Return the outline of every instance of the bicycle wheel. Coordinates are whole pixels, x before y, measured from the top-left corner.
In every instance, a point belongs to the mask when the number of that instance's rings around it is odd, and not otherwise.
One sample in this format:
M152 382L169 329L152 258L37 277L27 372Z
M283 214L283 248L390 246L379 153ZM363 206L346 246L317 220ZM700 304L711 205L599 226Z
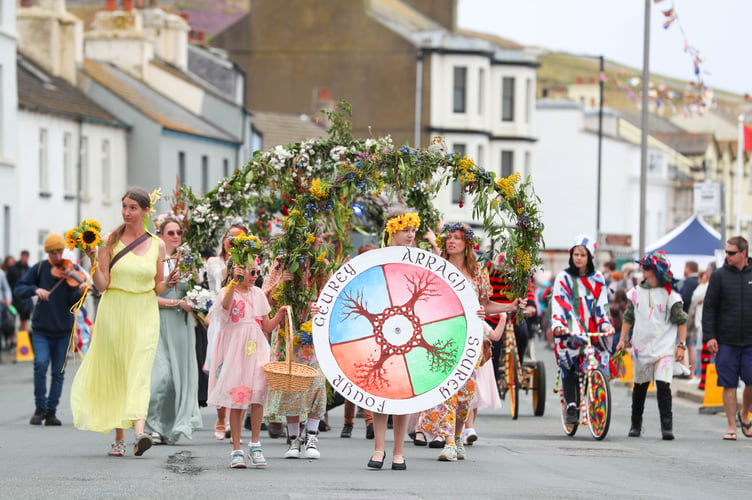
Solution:
M519 367L519 361L516 350L508 349L505 355L505 367L507 379L507 392L511 416L515 421L518 417L519 407L519 396L520 382L518 379L517 375Z
M566 408L567 406L563 396L564 395L560 396L561 412L561 421L563 428L565 432L568 436L574 436L576 433L579 425L578 423L572 424L566 424Z
M532 396L534 416L543 416L545 411L546 393L545 366L542 361L537 361L534 366L534 370L532 376Z
M601 368L597 368L589 374L588 379L589 387L586 392L588 417L590 431L593 437L598 440L605 439L610 426L611 410L611 401L610 388L608 379Z

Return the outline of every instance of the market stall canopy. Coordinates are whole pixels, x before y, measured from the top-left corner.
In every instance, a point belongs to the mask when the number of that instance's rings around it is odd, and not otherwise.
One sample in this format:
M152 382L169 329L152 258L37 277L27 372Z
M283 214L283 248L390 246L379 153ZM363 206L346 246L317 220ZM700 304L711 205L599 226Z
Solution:
M672 273L680 280L683 276L684 266L687 261L696 261L702 271L711 262L716 260L716 251L723 248L720 234L709 225L694 215L688 219L646 249L646 252L664 251L671 264Z

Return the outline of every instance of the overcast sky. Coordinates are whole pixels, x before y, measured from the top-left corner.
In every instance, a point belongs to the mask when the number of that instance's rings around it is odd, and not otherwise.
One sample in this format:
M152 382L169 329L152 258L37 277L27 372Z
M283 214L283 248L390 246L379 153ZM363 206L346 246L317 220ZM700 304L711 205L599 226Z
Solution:
M599 55L641 70L643 63L645 0L459 0L458 23L461 28L496 34L523 44L576 53ZM659 73L689 81L695 80L693 58L684 51L685 40L700 53L704 60L700 67L704 74L704 82L712 89L728 90L741 94L752 92L752 67L743 44L752 40L749 34L749 25L752 20L752 0L664 0L657 3L650 0L650 73ZM662 12L673 7L678 19L667 30L662 25L667 18Z

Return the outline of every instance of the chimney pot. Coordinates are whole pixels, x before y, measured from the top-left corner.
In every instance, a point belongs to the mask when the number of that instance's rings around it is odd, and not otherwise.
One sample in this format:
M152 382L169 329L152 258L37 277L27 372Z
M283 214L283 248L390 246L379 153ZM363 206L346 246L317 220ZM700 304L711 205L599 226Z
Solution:
M190 24L189 19L190 17L188 12L182 12L178 15L184 19L186 23Z
M21 0L21 7L32 7L33 5L33 0Z
M133 0L122 0L122 7L124 11L129 12L133 10Z

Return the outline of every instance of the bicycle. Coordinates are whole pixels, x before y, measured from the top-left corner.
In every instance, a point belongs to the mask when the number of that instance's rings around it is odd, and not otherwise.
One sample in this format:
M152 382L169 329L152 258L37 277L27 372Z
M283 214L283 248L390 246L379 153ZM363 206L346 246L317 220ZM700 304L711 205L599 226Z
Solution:
M563 427L567 436L574 436L579 425L587 425L593 437L597 440L604 440L610 427L611 411L611 396L609 379L595 358L596 350L591 341L592 337L613 335L602 332L586 332L587 340L579 356L580 369L579 378L579 416L578 423L566 424L566 410L567 404L564 398L564 391L559 386L561 379L561 370L558 371L554 392L559 392L561 405L561 418Z
M506 326L501 341L503 351L500 358L498 386L501 399L506 400L508 394L510 411L513 420L517 420L519 413L519 393L522 388L526 394L532 390L534 416L543 416L545 409L545 366L543 362L534 360L525 362L520 361L516 340L513 323L509 322Z

